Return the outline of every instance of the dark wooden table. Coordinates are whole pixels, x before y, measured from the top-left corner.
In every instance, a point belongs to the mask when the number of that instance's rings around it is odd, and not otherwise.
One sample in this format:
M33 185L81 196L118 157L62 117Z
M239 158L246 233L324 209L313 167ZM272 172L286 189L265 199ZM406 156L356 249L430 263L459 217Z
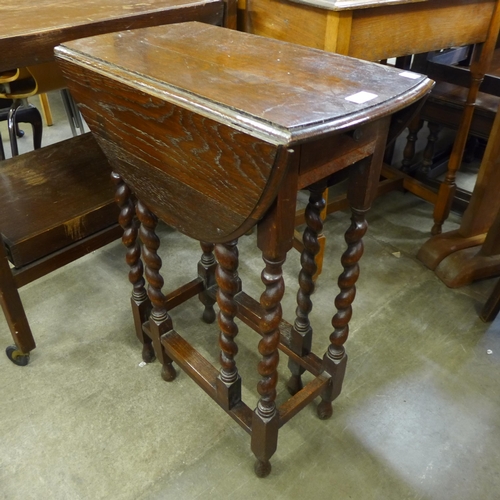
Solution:
M317 411L321 419L332 415L332 402L340 393L347 360L345 348L366 224L365 217L377 185L391 115L423 98L431 89L431 81L417 74L413 80L387 67L207 25L190 23L97 37L68 43L57 49L57 56L68 84L89 125L113 166L132 286L132 302L137 335L143 344L144 360L160 359L164 380L175 379L174 361L250 434L257 475L266 476L271 470L270 459L277 447L278 429L316 397L322 397ZM343 265L329 345L322 359L311 352L312 328L309 321L318 232L322 229L320 212L324 205L322 193L330 175L349 167L352 220L346 233L347 249L341 259ZM203 252L196 278L177 290L164 296L156 228L157 217L199 241ZM207 360L174 329L169 310L197 294L204 306L203 320L215 321L214 302L219 306L220 371ZM297 315L293 325L283 320L280 303L285 290L281 267L292 246L297 189L310 188ZM257 408L251 410L241 399L241 380L236 366L238 319L261 335ZM264 263L262 278L265 289L258 302L243 292L238 273L237 240L255 225ZM278 349L288 356L292 375L287 385L292 397L278 408L276 404ZM314 377L304 388L301 376L307 369ZM146 297L144 273L150 285Z
M54 59L53 48L64 41L115 31L167 24L191 19L219 25L223 19L226 2L222 0L148 0L144 2L136 2L125 0L40 0L36 2L21 2L17 0L5 0L0 3L0 17L2 29L0 31L0 71L48 62ZM228 19L226 25L235 27L235 4L229 0Z

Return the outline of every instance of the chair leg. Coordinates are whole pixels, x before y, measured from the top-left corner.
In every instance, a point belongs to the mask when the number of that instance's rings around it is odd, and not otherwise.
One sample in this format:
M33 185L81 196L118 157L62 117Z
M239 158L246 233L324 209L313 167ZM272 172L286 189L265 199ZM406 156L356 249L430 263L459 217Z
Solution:
M0 135L0 161L5 159L5 152L3 146L3 142L1 134Z
M30 104L25 107L21 107L21 101L14 101L14 105L10 108L8 116L8 127L11 146L12 156L16 156L19 154L17 142L17 137L18 123L21 122L30 124L32 128L34 149L39 149L41 146L43 130L43 124L41 115L37 108Z
M422 170L426 175L431 171L434 159L435 145L439 137L439 134L442 128L441 124L430 122L428 124L429 134L427 139L427 143L425 149L423 153Z
M420 115L416 115L411 121L408 125L408 131L407 142L403 152L402 169L405 172L409 170L412 165L413 160L415 155L415 144L418 138L418 134L422 127L423 127L424 121L420 119Z
M35 150L41 148L43 129L43 124L41 115L37 108L30 104L28 108L24 108L18 111L21 115L18 121L26 122L31 124L33 133L33 142Z
M68 119L73 136L78 135L77 128L80 130L80 134L84 134L84 128L82 119L79 110L68 89L61 90L61 95Z
M47 94L39 94L39 98L44 119L47 126L52 126L53 124L53 119Z
M16 116L17 110L20 104L20 101L14 101L13 106L9 109L8 118L8 129L11 148L12 157L16 156L19 154L17 142L16 125Z

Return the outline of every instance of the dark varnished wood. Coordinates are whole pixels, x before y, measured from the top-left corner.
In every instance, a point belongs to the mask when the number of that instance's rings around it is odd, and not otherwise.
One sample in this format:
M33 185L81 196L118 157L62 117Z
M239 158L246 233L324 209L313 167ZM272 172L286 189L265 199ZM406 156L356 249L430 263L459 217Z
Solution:
M0 196L2 200L2 209L0 213L0 226L10 259L16 267L24 266L85 237L109 226L111 220L116 220L117 209L114 202L112 185L109 181L109 164L90 134L68 140L62 144L38 150L29 154L4 161L1 165L3 180L0 184ZM64 211L59 209L64 202ZM67 148L71 148L72 155ZM61 168L66 163L67 167Z
M423 76L411 81L393 69L197 23L187 24L120 33L69 43L57 50L57 58L86 119L116 171L138 200L137 207L152 313L142 327L165 366L175 361L223 408L251 434L251 448L256 458L255 473L262 478L271 472L270 458L276 450L279 428L317 396L324 398L319 411L321 418L331 412L331 402L340 392L347 359L344 349L366 223L364 217L377 187L391 115L427 95L432 83ZM162 290L161 263L157 253L159 241L155 233L156 216L203 243L197 279L174 296L187 298L196 291L205 307L211 307L216 296L219 307L221 370L217 370L174 330ZM310 351L309 316L312 304L314 260L321 223L322 191L328 175L350 167L349 199L354 219L346 235L348 247L342 259L345 270L339 280L340 288L330 346L323 360ZM296 195L298 188L313 183L311 194L295 329L282 318L281 300L285 291L282 268L294 240ZM238 318L260 334L257 390L260 398L253 412L241 401L240 379L236 366ZM257 224L257 243L263 258L262 282L265 289L257 302L242 291L237 271L239 258L235 240ZM291 358L292 374L299 376L307 369L315 378L303 387L297 381L290 400L278 407L276 400L280 351ZM373 92L370 103L356 103L346 99L360 91ZM213 244L219 264L214 274Z
M35 3L26 3L13 0L6 0L0 4L0 18L2 22L2 29L0 33L0 71L52 61L54 57L53 52L54 47L65 41L122 30L161 25L189 20L196 20L214 24L224 24L225 3L221 0L205 0L201 1L181 0L149 0L145 2L136 2L117 0L71 0L63 2L57 2L53 0L41 0ZM229 9L234 17L234 5L229 1ZM231 20L230 25L236 23Z
M190 30L179 24L171 30L157 29L126 34L116 34L69 43L57 52L75 98L81 102L96 102L92 110L81 104L82 112L101 145L113 159L114 167L139 196L147 191L149 205L163 220L189 235L208 241L227 241L243 234L260 219L275 196L287 164L287 147L345 129L353 122L361 123L383 117L389 110L387 102L396 103L398 94L404 89L408 90L408 80L399 76L389 69L341 58L335 55L316 51L314 64L306 62L310 50L263 39L252 40L252 53L247 53L246 35L229 32L223 41L215 38L209 26L200 29L195 44ZM345 97L362 90L373 91L379 96L371 102L369 115L359 112L359 105L345 101ZM273 65L276 78L269 82L268 71L260 64L264 55ZM114 80L113 88L106 87L89 64ZM196 67L203 60L203 70L194 78L181 69L187 66ZM149 181L141 175L148 161L154 166ZM418 79L411 87L415 96L421 94L423 79ZM131 89L123 81L134 81L136 103L131 102ZM146 130L137 131L133 123L141 116ZM202 204L207 208L203 214L198 214L196 208ZM130 47L142 46L148 57ZM232 203L228 204L226 189L232 192ZM246 85L247 91L242 97L240 87ZM224 55L224 66L220 66L220 53ZM203 167L206 163L215 164L210 170ZM178 203L182 203L183 211L175 210ZM165 53L156 48L160 45L166 46ZM228 168L233 173L229 179L225 173ZM286 104L293 95L293 107ZM187 108L175 105L187 101ZM236 36L243 39L236 44L233 40ZM314 76L319 70L322 76L320 80ZM116 148L116 143L125 144L124 148ZM238 157L238 168L231 167Z
M118 214L109 177L110 165L90 133L0 162L0 197L2 204L0 215L0 228L2 239L2 275L0 283L4 312L15 342L20 351L27 353L36 346L17 292L18 288L118 238L122 231L116 222ZM4 251L14 266L10 267L3 255Z
M16 267L11 272L18 288L106 244L120 236L121 228L114 222L110 227L110 219L114 221L116 208L103 199L101 207L95 204L106 185L100 177L106 170L100 166L104 158L94 139L91 147L82 149L79 138L74 141L43 151L37 156L21 158L16 168L18 177L13 188L21 190L19 207L21 212L13 212L13 204L9 201L7 206L1 206L0 227L10 258ZM192 20L230 27L236 27L236 3L232 0L152 0L137 3L118 0L92 0L55 2L46 0L31 4L6 0L0 4L0 73L29 65L32 73L54 59L53 48L63 41L120 30ZM148 300L138 297L139 290L135 282L133 301L135 308L138 337L148 340L139 332L141 323L151 310ZM16 330L11 321L11 311L6 309L6 316L18 346L35 346L29 326ZM53 199L42 207L40 202L48 197L44 178L35 178L38 174L52 176ZM151 360L154 354L147 340L144 345L144 359ZM137 250L131 240L127 240L132 261ZM66 186L61 185L58 169L68 177ZM12 190L3 200L11 200L16 196ZM70 156L76 169L67 168ZM131 274L135 272L138 262L131 264ZM23 183L33 183L33 189L26 189ZM61 196L65 201L56 205ZM80 212L74 213L77 207L82 208ZM57 70L53 64L50 72ZM67 199L62 195L67 189ZM41 231L35 232L37 224Z
M133 314L136 334L143 347L142 357L144 362L152 362L155 358L154 350L152 344L152 339L145 335L142 326L151 314L152 306L146 291L144 275L144 266L141 257L141 248L138 240L139 228L139 222L137 218L134 201L132 198L130 188L126 185L118 174L113 171L112 178L116 187L115 200L120 209L119 221L120 225L123 229L122 242L127 249L126 256L126 261L129 267L129 280L133 287L131 298L131 303Z

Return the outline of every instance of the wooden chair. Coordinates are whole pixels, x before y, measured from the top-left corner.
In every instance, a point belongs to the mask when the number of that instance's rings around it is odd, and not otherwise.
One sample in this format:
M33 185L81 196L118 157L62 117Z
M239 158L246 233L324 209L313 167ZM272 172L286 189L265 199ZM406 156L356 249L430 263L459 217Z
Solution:
M4 72L0 74L0 98L13 100L7 118L12 154L14 156L18 155L18 150L16 136L16 118L19 110L34 107L26 103L28 98L37 95L43 96L48 92L54 90L62 90L64 93L65 82L55 62L51 62L34 66L19 68L9 71ZM75 107L71 108L71 99L66 89L63 99L71 128L74 136L76 135L75 120L77 126L83 129L79 115L74 112ZM42 111L44 108L42 99L42 101Z
M107 161L93 137L89 133L3 161L0 165L0 230L3 243L0 247L0 301L15 343L7 349L8 358L18 365L27 365L30 351L36 347L18 292L18 288L120 237L122 231L117 222L118 212L109 178L110 170Z
M37 108L31 105L17 109L15 116L15 120L9 125L14 127L14 133L9 135L11 141L14 140L17 142L17 137L22 137L25 132L19 129L19 123L28 123L31 125L33 133L33 141L34 149L37 149L41 147L43 128L42 118ZM9 99L0 99L0 121L7 121L9 116L13 101ZM0 160L6 159L0 135Z
M480 137L488 137L500 99L479 92L487 71L491 67L500 26L500 1L496 1L489 28L484 41L475 45L469 68L465 68L426 61L422 65L422 59L417 57L416 62L412 67L415 71L422 72L438 82L422 110L421 116L415 119L410 129L410 135L405 154L407 165L414 152L413 145L416 139L416 133L424 119L431 123L431 135L424 157L426 166L430 165L432 154L432 146L436 139L437 123L443 123L448 126L456 126L457 131L448 165L445 179L439 186L438 193L418 182L407 182L404 187L434 204L434 223L431 233L435 235L441 233L442 224L447 219L456 190L456 173L462 161L468 137L471 130ZM475 108L480 108L480 112L475 113ZM499 89L493 90L499 96Z

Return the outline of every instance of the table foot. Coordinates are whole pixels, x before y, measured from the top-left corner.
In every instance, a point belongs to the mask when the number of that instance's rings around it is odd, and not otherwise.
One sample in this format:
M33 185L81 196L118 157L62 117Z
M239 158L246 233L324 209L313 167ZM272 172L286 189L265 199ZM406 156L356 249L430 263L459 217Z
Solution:
M154 350L152 343L144 343L142 349L142 360L146 363L150 363L154 362L156 358Z
M322 400L319 404L317 408L317 414L320 420L326 420L331 417L333 413L333 410L332 401Z
M436 276L444 282L449 288L457 288L471 283L476 280L489 278L500 275L500 255L484 255L481 251L481 247L471 247L455 252L443 260L435 270Z
M202 318L203 322L207 324L211 324L215 322L217 316L213 307L207 306L206 306L203 313Z
M169 382L174 381L177 375L175 370L173 367L172 363L168 363L162 366L161 376L164 381Z
M486 238L486 234L482 234L466 237L460 234L459 230L455 230L437 235L427 240L417 253L417 259L430 269L435 270L443 260L455 252L475 246L482 245Z
M263 478L267 477L270 473L272 469L272 467L270 461L262 461L258 459L257 459L254 465L254 469L255 473L259 478Z
M293 396L303 389L303 385L302 380L300 375L292 375L288 381L286 385L288 392Z

